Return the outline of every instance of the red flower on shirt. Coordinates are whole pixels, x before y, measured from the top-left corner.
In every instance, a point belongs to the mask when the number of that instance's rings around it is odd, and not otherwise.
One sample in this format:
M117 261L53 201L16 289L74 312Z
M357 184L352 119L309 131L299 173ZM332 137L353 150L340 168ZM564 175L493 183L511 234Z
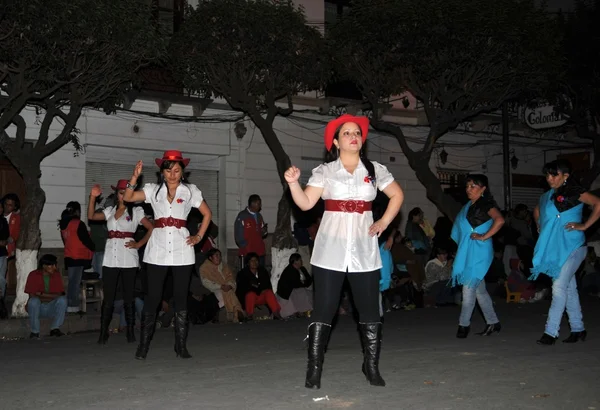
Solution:
M366 177L365 175L364 182L367 183L372 183L372 179L371 177L367 175Z
M127 222L131 221L131 217L129 215L127 216L126 217L126 221L129 221Z
M556 200L560 203L564 202L565 201L565 197L561 195L557 196Z
M184 202L185 201L181 198L179 198L175 201L179 204L180 204Z

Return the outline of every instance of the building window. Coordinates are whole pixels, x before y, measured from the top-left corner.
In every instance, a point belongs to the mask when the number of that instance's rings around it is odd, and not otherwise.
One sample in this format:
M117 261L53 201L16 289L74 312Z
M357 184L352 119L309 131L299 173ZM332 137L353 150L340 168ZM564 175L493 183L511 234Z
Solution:
M326 28L331 25L336 23L344 14L348 12L350 5L349 7L350 0L325 0L324 5L324 19Z
M184 0L149 0L149 4L152 6L155 22L162 32L169 37L178 30L182 23L183 19L184 6L187 2Z

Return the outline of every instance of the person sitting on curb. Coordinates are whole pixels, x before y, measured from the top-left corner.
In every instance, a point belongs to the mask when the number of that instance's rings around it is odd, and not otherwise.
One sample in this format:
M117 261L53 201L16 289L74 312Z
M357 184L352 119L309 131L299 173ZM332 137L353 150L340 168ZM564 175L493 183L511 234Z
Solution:
M28 276L25 288L25 293L29 294L29 300L27 305L27 309L29 316L31 329L30 338L40 338L40 318L52 318L50 336L54 336L59 337L64 335L60 328L64 322L67 304L63 282L61 275L57 268L57 259L54 255L46 254L40 259L37 270L31 272Z
M239 300L244 306L249 320L253 320L255 306L260 305L267 305L271 312L274 319L281 319L281 308L273 291L269 273L265 268L259 265L259 256L255 253L250 253L246 256L245 265L246 267L239 272L237 276L236 294Z

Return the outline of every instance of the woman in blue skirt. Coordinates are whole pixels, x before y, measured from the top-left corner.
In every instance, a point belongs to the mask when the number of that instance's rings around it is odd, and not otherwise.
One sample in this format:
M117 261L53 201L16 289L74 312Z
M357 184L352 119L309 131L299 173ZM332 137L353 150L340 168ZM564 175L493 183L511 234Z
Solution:
M487 176L479 174L470 174L466 180L466 191L469 201L458 214L453 225L451 237L457 243L458 248L453 265L452 278L453 285L462 285L462 295L463 299L457 334L457 338L465 338L469 335L471 318L476 302L479 303L487 324L483 332L477 334L487 336L500 331L501 326L494 309L492 301L486 289L484 278L493 260L493 246L491 238L499 231L504 224L504 220L489 190Z

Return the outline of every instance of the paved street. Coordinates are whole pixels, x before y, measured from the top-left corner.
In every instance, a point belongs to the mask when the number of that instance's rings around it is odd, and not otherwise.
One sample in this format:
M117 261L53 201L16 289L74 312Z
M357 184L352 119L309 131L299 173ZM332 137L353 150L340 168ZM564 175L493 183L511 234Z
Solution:
M303 387L306 355L302 342L308 321L298 320L285 322L265 321L240 325L208 325L192 327L189 348L194 357L186 361L174 358L172 330L158 331L146 362L133 360L135 346L126 344L124 335L113 335L106 347L96 346L97 333L78 334L57 339L48 337L38 341L8 341L0 344L0 356L3 377L0 387L1 408L9 409L371 409L600 409L600 395L596 379L600 371L600 324L598 299L586 299L584 310L589 337L588 341L573 345L537 346L534 341L542 334L548 302L532 305L507 305L501 300L496 301L503 328L501 333L488 338L471 335L465 341L454 338L459 308L422 309L387 313L381 367L387 388L370 387L360 371L361 359L360 343L351 317L343 317L332 335L325 365L321 390L308 390ZM476 312L473 325L475 332L484 326L481 316ZM568 336L568 326L564 323L562 338Z

